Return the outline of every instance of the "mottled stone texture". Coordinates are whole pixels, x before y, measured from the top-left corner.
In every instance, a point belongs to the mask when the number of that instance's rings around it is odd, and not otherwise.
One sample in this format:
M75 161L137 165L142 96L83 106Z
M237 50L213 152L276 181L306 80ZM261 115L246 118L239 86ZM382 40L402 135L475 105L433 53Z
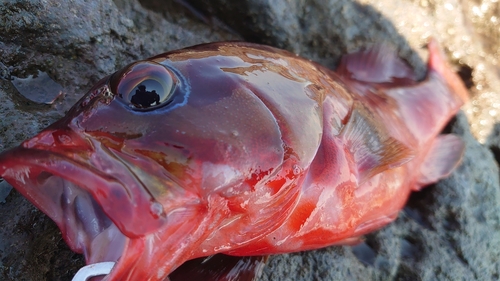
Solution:
M497 161L500 157L500 15L500 2L493 0L355 0L246 0L242 1L214 0L210 1L188 0L182 5L175 1L145 0L81 0L67 1L45 0L7 0L0 3L0 77L13 79L0 80L0 150L12 147L57 119L97 80L132 61L166 51L204 42L227 40L244 40L267 44L287 49L333 68L342 54L376 42L389 42L415 68L422 78L425 74L425 44L430 36L436 37L471 91L471 101L446 130L464 137L467 149L463 163L450 178L413 195L396 222L381 230L367 236L365 242L354 247L345 246L272 257L260 280L498 280L500 276L500 191ZM84 264L82 258L68 250L55 225L16 192L12 192L0 206L0 280L70 280L75 271ZM64 94L50 105L35 103L29 100L30 91L15 89L16 82L41 87L35 78L23 79L44 72L62 88ZM0 183L0 188L7 188L5 183Z

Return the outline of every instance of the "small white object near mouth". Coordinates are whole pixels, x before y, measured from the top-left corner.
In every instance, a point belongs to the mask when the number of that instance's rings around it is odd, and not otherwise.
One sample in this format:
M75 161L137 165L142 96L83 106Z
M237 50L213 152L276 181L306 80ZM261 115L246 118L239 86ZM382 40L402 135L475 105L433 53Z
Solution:
M101 262L93 264L87 265L81 268L75 275L72 280L73 281L86 281L93 277L95 277L109 274L114 266L116 262Z

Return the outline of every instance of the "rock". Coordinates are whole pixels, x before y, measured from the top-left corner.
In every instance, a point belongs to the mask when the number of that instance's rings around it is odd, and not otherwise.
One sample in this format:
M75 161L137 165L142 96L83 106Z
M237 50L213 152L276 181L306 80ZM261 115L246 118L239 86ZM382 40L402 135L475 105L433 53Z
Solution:
M0 3L0 60L2 77L12 76L24 78L39 72L45 73L64 89L65 95L50 105L34 103L24 98L8 80L0 80L0 150L14 146L56 120L99 79L132 61L166 51L204 42L226 40L246 40L284 48L333 68L342 54L379 42L386 42L395 46L422 78L425 74L426 51L424 47L430 36L437 38L471 92L471 101L446 130L460 135L465 141L467 148L462 165L449 178L412 195L406 207L395 222L381 230L368 235L363 243L354 247L342 246L272 257L259 280L494 280L500 278L500 193L498 163L500 156L500 61L500 3L495 0L440 0L430 1L395 0L323 1L319 0L273 1L269 0L237 1L216 0L210 1L188 0L184 7L176 2L148 0L84 1L65 1L43 0L13 1ZM53 223L18 194L13 192L0 204L0 269L0 280L69 280L83 262L82 257L68 250Z

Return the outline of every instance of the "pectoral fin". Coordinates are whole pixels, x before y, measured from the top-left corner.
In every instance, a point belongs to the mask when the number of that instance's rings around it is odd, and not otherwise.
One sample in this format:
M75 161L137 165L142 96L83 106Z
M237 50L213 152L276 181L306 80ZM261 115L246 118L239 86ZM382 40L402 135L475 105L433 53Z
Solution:
M387 130L380 124L376 123L370 113L360 105L355 105L348 122L342 129L341 136L347 149L352 155L354 164L357 168L359 184L363 182L370 177L385 170L397 167L411 160L414 156L412 150L396 139L390 136ZM390 126L390 124L385 125Z

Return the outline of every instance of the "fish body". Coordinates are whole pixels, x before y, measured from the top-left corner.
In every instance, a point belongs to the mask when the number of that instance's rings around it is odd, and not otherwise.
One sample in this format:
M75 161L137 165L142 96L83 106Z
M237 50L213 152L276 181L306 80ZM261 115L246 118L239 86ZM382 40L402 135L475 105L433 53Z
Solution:
M464 147L460 139L452 135L439 135L442 129L466 99L466 91L457 77L447 66L434 41L429 44L430 55L427 79L418 82L413 71L385 45L345 56L335 72L286 51L255 44L229 42L207 44L170 52L132 64L100 81L63 118L18 147L0 154L0 175L56 222L71 249L84 254L87 264L111 260L117 263L105 280L163 280L187 260L222 253L234 256L265 255L315 249L331 245L355 243L359 237L394 220L411 192L447 176L460 161Z

